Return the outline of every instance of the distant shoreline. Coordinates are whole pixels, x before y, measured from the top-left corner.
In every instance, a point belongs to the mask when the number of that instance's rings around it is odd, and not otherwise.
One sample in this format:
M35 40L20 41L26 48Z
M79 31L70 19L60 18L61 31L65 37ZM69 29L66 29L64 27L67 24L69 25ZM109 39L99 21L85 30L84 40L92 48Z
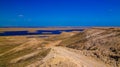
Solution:
M83 28L90 27L92 26L2 26L4 27L0 27L1 28L69 28L67 27L76 28L81 28L85 27Z
M86 28L99 27L120 27L120 26L0 26L0 28Z

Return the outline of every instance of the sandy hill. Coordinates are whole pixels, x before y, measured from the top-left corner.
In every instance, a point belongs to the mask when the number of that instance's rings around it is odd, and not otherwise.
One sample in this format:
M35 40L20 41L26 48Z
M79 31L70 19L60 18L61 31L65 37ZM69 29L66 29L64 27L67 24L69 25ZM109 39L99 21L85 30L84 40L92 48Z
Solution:
M81 32L63 32L62 34L53 36L46 38L41 38L37 37L29 38L26 36L6 36L0 37L0 67L120 67L120 28L96 28L98 27L94 28L86 29L85 31Z
M64 46L75 49L83 51L84 55L93 57L104 62L104 63L109 64L113 67L120 67L120 28L93 28L89 29L86 29L84 32L80 33L77 34L62 41L59 45Z

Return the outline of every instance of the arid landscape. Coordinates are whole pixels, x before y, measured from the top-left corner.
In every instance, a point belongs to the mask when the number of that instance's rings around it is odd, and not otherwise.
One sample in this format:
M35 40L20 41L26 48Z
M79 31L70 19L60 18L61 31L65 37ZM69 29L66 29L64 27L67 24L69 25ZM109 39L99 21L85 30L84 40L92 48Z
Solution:
M63 32L59 34L55 35L47 35L47 37L39 37L43 35L27 35L5 36L0 36L0 67L120 67L120 28L118 27L93 27L89 28L84 28L84 31L79 31ZM12 28L8 30L4 28L2 28L1 27L0 32L7 31L15 31L18 29L14 29ZM64 28L65 30L68 29L73 29L71 28ZM35 28L31 31L34 32ZM17 30L22 30L22 29L23 28L19 29ZM55 29L53 30L59 30L57 29L53 28ZM25 29L23 30L28 30L29 29ZM45 29L43 30L47 30L49 29ZM38 28L37 30L39 30Z

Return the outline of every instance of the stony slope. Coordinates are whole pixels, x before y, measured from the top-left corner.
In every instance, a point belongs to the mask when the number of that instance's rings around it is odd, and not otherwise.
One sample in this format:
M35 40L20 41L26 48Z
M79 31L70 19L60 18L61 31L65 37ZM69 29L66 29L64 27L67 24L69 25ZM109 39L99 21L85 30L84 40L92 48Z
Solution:
M34 63L32 65L26 66L28 67L35 66L38 67L36 66L43 67L109 67L109 66L99 61L93 60L93 59L80 54L78 54L74 52L69 51L67 48L59 47L51 47L51 51L50 52L41 62L41 63L36 64L38 61Z
M91 28L93 29L88 29L81 33L77 34L76 35L62 41L59 45L64 46L75 49L80 50L84 52L84 55L93 57L104 62L104 63L109 64L113 67L120 67L120 28Z
M120 28L89 28L91 29L87 29L83 32L77 33L79 32L68 32L70 33L63 32L62 34L49 37L50 38L44 38L42 39L37 37L29 38L26 36L8 36L0 37L0 67L120 67Z

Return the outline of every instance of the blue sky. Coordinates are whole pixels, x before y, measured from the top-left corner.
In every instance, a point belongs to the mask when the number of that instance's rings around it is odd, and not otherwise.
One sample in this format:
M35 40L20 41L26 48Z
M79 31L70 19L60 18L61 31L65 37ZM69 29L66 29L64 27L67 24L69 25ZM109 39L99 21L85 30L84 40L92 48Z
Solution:
M0 26L120 26L120 0L0 0Z

